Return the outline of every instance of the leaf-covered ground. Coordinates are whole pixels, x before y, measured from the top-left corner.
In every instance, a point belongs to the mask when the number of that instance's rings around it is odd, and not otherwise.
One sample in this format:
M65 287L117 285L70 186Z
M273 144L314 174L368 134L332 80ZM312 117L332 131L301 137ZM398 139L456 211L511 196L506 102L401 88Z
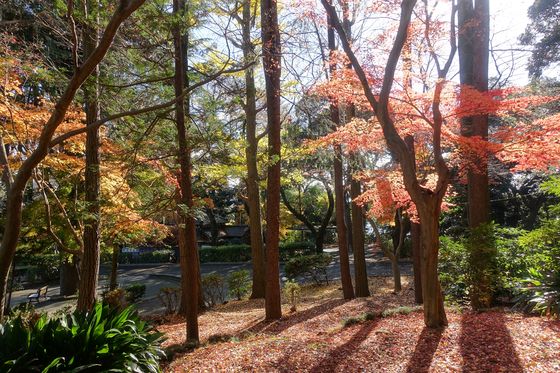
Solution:
M497 310L478 314L448 309L449 327L439 331L424 328L422 313L396 314L343 326L343 320L369 313L376 313L404 305L413 306L411 290L398 295L391 294L389 279L375 279L371 288L376 290L372 297L344 302L336 286L306 289L297 312L289 314L289 305L284 306L284 316L280 321L269 323L262 322L264 314L262 301L254 300L231 302L201 316L200 327L203 346L191 352L174 355L172 360L164 369L168 372L203 372L216 371L239 372L253 371L280 372L365 372L560 372L560 322L538 317L529 317ZM159 330L165 332L167 337L166 346L180 345L185 339L183 320L175 319L159 326Z

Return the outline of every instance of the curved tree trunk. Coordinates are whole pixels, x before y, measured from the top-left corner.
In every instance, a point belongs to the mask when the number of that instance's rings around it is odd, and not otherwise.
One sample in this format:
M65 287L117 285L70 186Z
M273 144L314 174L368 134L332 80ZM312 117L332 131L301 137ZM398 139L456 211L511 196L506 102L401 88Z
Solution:
M80 279L77 310L86 311L92 310L95 304L100 262L100 239L99 235L100 219L100 170L99 149L100 145L99 128L86 132L86 138L85 187L85 198L87 215L84 219L83 241L84 251L81 262ZM89 80L84 84L85 110L87 127L92 125L100 118L99 99L99 67L96 67L92 73ZM98 18L94 27L86 26L83 35L84 54L85 58L89 57L98 46ZM100 3L96 0L89 0L87 4L87 9L93 9L96 13Z

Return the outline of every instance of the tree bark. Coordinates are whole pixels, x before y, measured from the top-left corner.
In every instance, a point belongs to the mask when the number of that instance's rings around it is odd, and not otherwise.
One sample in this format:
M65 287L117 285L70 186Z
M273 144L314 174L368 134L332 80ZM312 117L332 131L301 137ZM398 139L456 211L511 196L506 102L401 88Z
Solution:
M357 205L355 202L352 202L352 225L353 245L355 280L355 292L357 297L366 297L370 296L368 284L368 279L365 254L365 241L364 220L362 207ZM353 200L361 195L361 182L352 178L351 183L351 196ZM357 161L356 157L354 157L354 161Z
M461 85L470 85L479 91L484 92L488 90L489 34L489 0L460 0L458 4L459 29L458 40ZM489 186L488 171L488 159L486 155L481 155L472 160L477 166L477 170L469 170L467 177L467 211L469 226L471 233L480 226L490 222ZM477 276L476 283L471 290L471 304L475 309L489 307L492 299L488 289L491 289L491 276ZM484 140L488 140L488 115L480 115L462 119L461 132L464 137L478 137ZM485 244L489 239L480 239L476 239L476 245L470 245L470 256L476 259L470 264L477 267L477 272L482 273L489 271L493 261L490 253L492 252Z
M99 235L100 223L100 161L99 156L100 136L98 127L86 132L85 191L85 199L87 215L84 219L83 242L84 250L81 262L80 279L77 307L78 311L91 311L95 305L100 261L100 239ZM86 126L91 126L100 119L99 94L99 66L97 66L84 86L84 90L86 121ZM84 58L88 58L97 48L99 39L98 30L99 18L97 14L94 25L85 24L83 35ZM88 0L87 9L97 13L100 5L98 0Z
M256 92L254 72L254 68L252 64L245 71L246 94L244 107L246 119L246 136L247 146L245 150L246 154L247 178L247 202L249 214L250 240L251 244L252 264L252 288L251 299L264 298L266 285L265 272L265 261L262 231L262 224L259 179L257 159L258 147L256 112ZM242 12L242 27L243 55L245 64L249 64L256 59L255 48L251 37L252 21L254 17L251 13L251 0L244 0Z
M280 90L281 60L281 49L276 0L261 0L261 18L263 53L263 64L266 88L268 129L268 156L269 162L267 184L267 203L266 220L267 224L266 235L266 286L265 303L266 319L271 320L281 318L281 302L280 293L279 270L280 187L281 147Z
M421 237L421 227L419 222L411 221L411 239L413 263L413 270L414 290L415 302L419 304L423 303L421 275L421 258L422 254ZM415 154L414 137L408 134L404 139L409 151L412 155L415 163Z
M56 130L63 120L67 111L73 100L78 89L97 66L106 54L113 40L120 25L137 9L143 4L146 0L121 0L118 7L106 27L98 47L92 55L75 71L64 92L58 101L51 115L43 128L36 148L25 160L19 168L13 183L8 192L4 232L0 248L0 320L3 319L8 276L18 242L21 229L23 196L27 182L31 178L33 170L48 154L50 143Z
M75 295L77 291L80 280L79 267L77 262L76 264L77 256L73 256L71 261L63 261L60 268L60 292L59 292L61 296L68 296Z
M354 294L349 263L349 248L347 234L347 227L345 221L344 181L341 145L334 145L334 159L333 163L334 173L335 197L335 210L340 266L343 295L345 299L350 299L354 298ZM328 32L328 44L330 55L329 69L332 74L336 69L332 58L336 50L335 37L333 25L333 17L327 16ZM338 107L331 102L330 109L330 114L333 125L333 131L340 123L340 115Z
M178 206L179 223L179 229L185 238L179 240L181 254L183 267L181 271L184 278L181 283L187 287L182 293L186 302L186 343L199 344L198 312L199 300L199 274L198 251L196 236L196 227L193 212L194 207L191 174L191 151L187 137L187 127L185 123L185 108L188 113L189 101L187 94L186 99L180 99L176 104L175 109L178 144L178 162L180 166L179 183L181 205ZM175 64L175 74L174 85L176 98L181 97L184 89L188 87L187 76L187 59L185 55L188 49L188 33L183 31L182 25L179 21L173 29ZM182 16L186 9L184 0L173 0L173 13L177 16Z
M417 207L420 216L421 224L421 234L423 251L422 254L422 287L425 324L429 327L436 328L444 326L448 324L444 308L443 297L437 271L439 246L439 213L441 201L433 196L426 196L424 203L422 203L420 208Z

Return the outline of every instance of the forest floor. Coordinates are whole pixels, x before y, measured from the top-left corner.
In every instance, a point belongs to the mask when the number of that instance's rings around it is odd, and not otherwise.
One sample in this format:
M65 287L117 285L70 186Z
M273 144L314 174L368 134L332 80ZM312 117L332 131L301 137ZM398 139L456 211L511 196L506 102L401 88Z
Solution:
M423 314L414 304L412 291L408 285L408 278L404 278L403 287L404 291L397 295L392 293L392 283L390 278L371 278L370 283L371 297L346 301L342 300L339 284L321 287L305 286L296 312L290 312L290 305L284 303L282 319L273 323L264 322L263 300L233 301L200 315L201 346L189 352L182 352L178 347L185 342L185 322L177 317L165 320L156 328L167 336L164 346L168 348L170 361L164 366L164 372L385 372L560 372L560 322L540 317L530 317L498 309L480 313L447 307L449 326L441 330L431 330L424 327ZM373 316L371 320L365 319L364 314Z

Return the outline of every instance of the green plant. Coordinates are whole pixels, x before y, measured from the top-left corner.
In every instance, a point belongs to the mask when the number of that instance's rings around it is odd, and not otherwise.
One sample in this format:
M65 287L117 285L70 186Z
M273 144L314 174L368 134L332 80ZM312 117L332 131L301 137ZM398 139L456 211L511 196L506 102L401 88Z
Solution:
M161 288L158 294L158 298L166 310L166 314L171 314L176 312L179 304L179 296L181 293L181 289L179 288L165 287L167 288Z
M125 308L129 305L127 299L127 293L124 289L120 288L116 288L116 289L102 293L102 297L103 303L107 305L112 308L120 309L121 310Z
M85 313L78 312L58 318L49 319L45 314L32 326L26 325L21 318L10 319L4 324L0 325L0 372L59 372L63 371L82 372L118 371L127 372L159 372L158 360L164 355L160 346L162 334L151 332L150 328L130 307L123 310L116 310L107 305L97 304L91 312Z
M521 304L526 311L533 312L537 312L541 314L556 318L560 318L560 274L556 272L545 273L532 269L529 271L530 277L523 281L525 286L521 288L521 295L518 301L518 305Z
M314 243L305 241L300 242L295 242L281 243L279 246L279 250L280 260L286 261L296 256L305 255L311 255L315 253L316 248Z
M465 301L468 293L468 287L466 278L467 260L467 256L466 249L462 241L451 238L443 235L440 239L439 261L438 268L440 282L446 296L461 301Z
M287 262L284 269L288 278L294 279L303 276L310 276L316 284L321 284L324 280L328 285L328 280L327 269L332 260L331 256L327 254L317 254L315 255L307 255L294 257Z
M126 287L125 286L126 295L126 299L129 304L135 303L139 300L145 295L146 288L147 287L143 284L135 283L137 284L132 284Z
M214 262L243 262L251 260L251 247L248 245L242 245L228 245L212 247L204 247L199 250L199 255L201 263Z
M224 277L219 274L213 271L212 273L202 276L202 285L203 299L206 306L211 308L218 304L224 303L225 297L225 282Z
M492 303L494 295L498 287L497 254L497 250L494 233L496 226L492 223L487 223L470 230L469 235L465 242L467 255L468 267L465 277L469 288L469 293L471 304L475 309L486 308L490 307Z
M283 292L285 296L288 300L290 302L291 306L290 310L293 312L297 312L297 305L299 304L299 300L301 292L301 287L296 281L292 280L288 280L283 287Z
M18 319L26 326L30 327L36 323L36 322L41 316L36 310L34 305L30 303L22 303L11 309L10 314L9 312L8 318L13 320Z
M230 273L227 279L229 291L230 296L234 297L240 300L248 293L251 287L251 281L250 274L248 270L238 270Z

